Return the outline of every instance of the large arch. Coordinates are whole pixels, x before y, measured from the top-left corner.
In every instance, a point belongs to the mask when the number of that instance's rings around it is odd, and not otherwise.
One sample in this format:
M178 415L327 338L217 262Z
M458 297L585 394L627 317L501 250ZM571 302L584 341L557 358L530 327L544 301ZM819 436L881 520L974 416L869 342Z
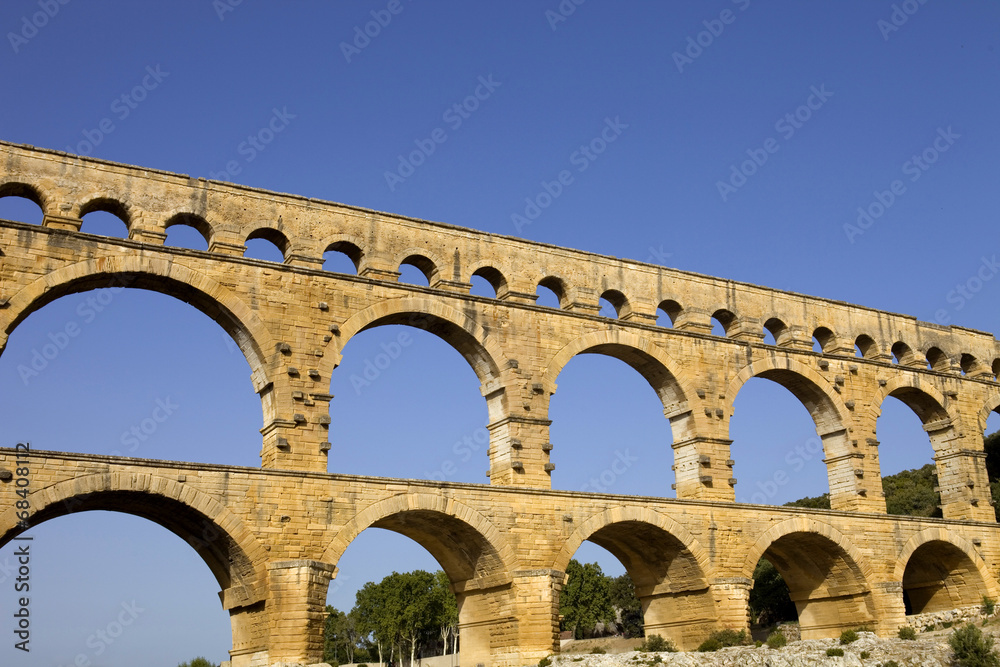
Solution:
M689 405L689 397L695 393L681 370L682 366L665 351L648 339L616 327L583 335L565 345L550 360L543 374L543 381L550 394L556 391L556 379L572 358L579 354L603 354L621 360L638 372L656 392L664 407L664 414L670 419L674 441L679 442L695 435L695 416Z
M0 354L5 347L10 334L27 316L62 296L107 287L128 287L164 293L189 303L214 320L231 336L243 353L251 368L251 380L255 391L259 393L269 384L268 357L264 351L274 348L270 333L254 312L228 289L204 275L170 260L141 257L105 257L81 262L55 270L37 279L16 293L0 316Z
M29 495L28 500L33 510L30 521L34 525L77 512L103 510L129 514L149 520L173 533L191 545L210 569L220 585L222 606L231 614L233 652L259 651L265 648L266 637L260 636L259 627L266 624L264 617L267 592L266 549L235 515L213 497L187 484L152 474L128 471L85 475L40 488ZM18 524L14 506L0 513L0 547L24 531Z
M998 587L982 557L971 542L943 527L926 528L909 539L901 551L894 568L894 580L902 582L903 592L911 614L940 611L978 604L984 595L996 598L998 594Z
M516 622L513 616L513 572L517 570L515 554L503 534L481 513L453 499L430 493L402 493L370 504L355 515L353 519L342 527L325 550L321 560L335 566L351 542L365 529L373 527L394 531L412 539L425 548L441 566L448 577L457 599L459 613L460 659L461 664L495 663L497 654L516 644Z
M796 607L803 639L837 637L843 630L875 622L879 616L876 599L871 590L872 568L866 557L841 533L829 525L802 517L785 520L766 531L753 544L743 562L743 576L751 580L755 566L762 557L767 558L778 571L788 586L791 598Z
M327 356L328 372L340 364L344 347L357 333L379 326L393 324L413 326L427 331L439 337L458 351L470 365L480 380L483 395L488 396L501 388L501 370L508 367L506 356L494 338L472 317L432 298L411 297L381 301L351 316L340 328L336 350ZM490 420L498 418L491 405Z
M730 381L726 391L726 403L730 416L732 412L732 407L738 393L750 378L759 377L770 380L785 387L806 407L813 419L820 437L824 439L824 449L828 446L827 439L832 435L844 431L850 420L850 414L847 408L825 378L813 369L784 355L768 355L741 368ZM843 453L826 450L827 456ZM842 444L846 445L846 438Z
M642 605L646 634L660 634L670 639L681 648L690 649L696 646L712 631L718 628L716 605L709 585L711 562L708 553L690 532L671 518L644 507L626 506L600 512L587 519L567 538L553 565L554 571L565 572L570 560L584 541L590 541L607 550L620 561L633 581L636 593Z

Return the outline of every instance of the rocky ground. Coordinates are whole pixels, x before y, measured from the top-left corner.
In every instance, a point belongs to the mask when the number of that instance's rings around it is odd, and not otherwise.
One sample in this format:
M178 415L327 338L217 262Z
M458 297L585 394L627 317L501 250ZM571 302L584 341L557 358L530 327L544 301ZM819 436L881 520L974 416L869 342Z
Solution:
M795 641L780 649L750 646L726 648L713 653L684 652L672 653L640 653L632 650L636 640L600 639L572 643L564 648L562 653L551 658L554 667L709 667L734 666L802 667L818 665L834 665L876 667L894 659L899 666L950 667L953 663L948 638L953 630L947 629L917 634L917 640L881 639L868 632L861 632L857 641L842 647L837 639ZM844 648L844 657L827 657L826 650L833 647ZM991 623L984 631L995 636L1000 633L1000 626ZM590 654L595 647L609 652L605 654Z

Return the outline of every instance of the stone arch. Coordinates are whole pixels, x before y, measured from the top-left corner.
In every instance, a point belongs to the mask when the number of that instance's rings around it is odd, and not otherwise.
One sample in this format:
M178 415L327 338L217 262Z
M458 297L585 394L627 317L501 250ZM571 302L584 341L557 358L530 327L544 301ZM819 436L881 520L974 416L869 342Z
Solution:
M509 291L508 282L504 272L497 268L494 262L483 260L470 267L471 271L470 278L477 276L482 278L488 282L494 291L496 299L503 296Z
M878 602L871 589L873 570L867 558L841 533L830 525L802 517L788 519L773 526L759 537L749 549L743 563L743 576L750 579L758 561L764 556L774 565L788 586L797 610L803 639L837 637L843 630L873 622L881 615Z
M386 324L399 324L417 327L436 335L456 349L467 361L476 373L481 383L483 395L488 396L501 388L500 380L502 372L508 365L504 352L493 338L474 318L428 297L411 297L379 302L353 315L341 325L336 352L327 355L330 365L327 372L340 364L344 348L355 335L365 330Z
M223 603L226 609L249 606L263 600L267 582L264 567L267 555L264 547L236 516L216 499L189 484L143 472L128 471L87 475L56 483L33 492L28 499L33 509L31 520L32 525L81 511L104 510L130 514L152 521L180 537L196 550L211 570L221 586ZM14 507L10 507L0 514L0 547L22 531L18 526Z
M695 394L686 377L682 376L682 365L674 360L667 352L646 338L616 327L583 335L561 348L548 363L542 377L544 385L550 394L556 391L556 379L572 358L579 354L591 353L607 355L623 361L639 373L651 386L662 402L665 416L670 420L675 443L694 436L696 419L689 404L689 397Z
M177 225L188 226L196 230L205 239L207 247L211 248L219 231L218 226L200 214L194 213L185 209L176 209L167 213L163 220L162 227L163 233L167 233L170 227Z
M397 532L419 543L435 558L449 578L459 608L460 664L494 664L497 655L510 650L513 621L513 573L518 570L516 558L504 535L480 512L451 498L428 492L411 492L396 495L368 505L339 530L323 554L322 561L335 565L352 541L367 527L377 527Z
M334 566L358 535L369 527L384 528L407 536L420 544L431 553L454 582L476 582L475 587L493 586L510 582L511 573L516 569L516 556L506 538L489 519L476 510L452 498L430 493L402 493L373 503L361 510L339 530L325 550L321 560Z
M44 213L48 211L48 199L42 189L36 185L21 181L8 181L0 184L0 198L11 196L20 197L27 199L38 205Z
M583 542L588 540L602 547L614 555L626 569L633 582L637 596L642 604L646 634L662 634L683 648L693 648L717 627L717 609L709 586L711 566L710 556L689 531L668 517L645 507L625 506L603 511L588 518L567 538L553 565L554 571L565 572L572 557Z
M881 414L884 402L887 397L891 396L900 400L914 412L925 426L935 422L947 422L953 418L945 407L945 397L939 390L915 374L895 374L884 387L880 387L876 395L871 402L868 416L873 424Z
M442 261L440 257L433 253L427 248L419 248L413 247L407 249L401 253L401 257L395 269L398 271L404 265L409 265L414 267L420 271L428 281L428 286L434 286L441 274L442 267L447 266Z
M846 447L846 428L850 421L850 414L838 395L832 389L829 382L820 374L804 364L784 356L769 355L743 367L730 381L726 393L726 402L729 416L733 414L733 405L738 394L747 381L754 377L761 377L775 382L785 387L803 404L813 418L818 433L823 440L827 456L834 455L833 447Z
M251 368L251 380L255 391L259 393L269 384L268 357L264 350L274 349L270 334L254 312L226 288L204 275L170 260L134 257L106 257L79 262L51 272L24 287L13 296L0 319L0 352L5 347L9 335L27 316L60 297L103 287L131 287L163 293L190 303L218 323L233 339L241 349Z
M993 389L989 397L978 415L978 433L984 433L987 427L987 420L992 412L996 412L1000 413L1000 390Z
M893 579L902 583L904 595L908 596L913 613L940 611L979 603L984 595L996 598L998 594L998 585L990 574L989 569L971 542L943 527L926 528L910 538L904 546L894 566Z
M287 259L290 247L290 242L288 237L282 229L276 227L264 226L257 226L247 234L244 243L258 239L266 240L277 248L281 254L283 260Z
M365 250L365 244L360 238L350 234L336 234L322 240L317 246L318 251L317 256L324 257L326 252L333 251L342 253L350 259L355 266L355 274L360 275L366 255Z
M125 225L127 230L131 231L133 225L138 217L137 213L131 205L116 196L111 196L104 194L92 194L81 199L82 203L72 214L81 220L90 213L101 211L109 213L120 219Z

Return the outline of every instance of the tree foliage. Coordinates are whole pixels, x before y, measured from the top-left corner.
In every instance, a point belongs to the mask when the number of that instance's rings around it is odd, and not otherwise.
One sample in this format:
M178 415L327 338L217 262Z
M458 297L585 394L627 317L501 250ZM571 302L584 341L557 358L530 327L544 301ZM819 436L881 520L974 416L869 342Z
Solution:
M624 574L610 580L610 597L612 607L617 611L619 628L625 637L641 637L644 633L643 616L641 603L635 593L634 583L628 574Z
M216 663L211 662L205 658L201 657L198 657L188 662L181 663L178 667L219 667Z
M560 594L560 613L563 617L563 629L573 631L574 637L578 639L593 635L597 623L608 624L616 619L611 600L611 588L610 579L605 576L597 563L581 564L573 558L567 568L567 582Z
M757 564L753 575L754 585L749 594L749 607L753 621L761 625L771 625L785 621L793 621L797 619L797 612L794 604L790 597L789 589L773 564L765 558L761 558Z
M377 659L382 663L394 655L401 664L404 652L409 654L411 665L418 655L437 649L438 639L442 638L446 651L449 638L453 649L457 644L457 605L447 577L442 571L432 574L422 570L406 573L393 573L377 583L370 582L357 592L355 607L347 614L328 606L325 630L324 659L332 664L343 662L355 662L358 657Z

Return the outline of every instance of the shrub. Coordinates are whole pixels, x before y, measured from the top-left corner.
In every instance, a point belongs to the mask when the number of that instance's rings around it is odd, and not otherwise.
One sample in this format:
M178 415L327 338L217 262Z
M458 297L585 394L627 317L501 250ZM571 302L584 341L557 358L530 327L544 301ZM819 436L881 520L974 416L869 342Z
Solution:
M637 650L641 652L676 652L677 650L671 641L665 639L660 635L654 634L647 637L640 645Z
M954 623L950 621L946 621L941 623L942 627L943 628L947 629L952 627Z
M864 660L870 658L870 652L868 651L861 651L859 655L860 659Z
M697 651L702 652L710 652L718 650L725 647L733 646L748 645L750 640L745 630L736 631L731 629L726 629L714 632L698 647Z
M954 631L949 639L949 644L953 650L956 663L961 667L1000 667L1000 658L992 647L993 643L992 637L983 634L981 630L972 624L967 624Z
M540 659L538 663L538 667L549 667L552 663L552 662L551 658L547 656Z
M894 660L891 660L884 662L881 667L900 667L898 663Z
M198 657L188 662L181 663L178 667L217 667L215 664L202 657Z
M984 595L982 601L982 610L985 615L990 616L994 614L996 603L993 599L988 596Z
M898 633L898 637L903 640L916 640L916 632L914 628L910 626L904 626L899 628Z
M844 656L844 650L840 648L828 648L826 651L826 655L830 657L840 657Z
M842 632L839 640L841 645L847 645L854 642L858 640L858 636L857 631L853 630L846 630Z
M757 640L754 645L755 645L756 648L761 648L759 647L763 646L763 642L759 640Z
M936 628L934 624L927 624L923 629L924 632L930 632L935 630Z
M607 653L606 649L600 646L596 646L591 649L590 653L593 654L605 654Z
M766 643L769 648L774 649L778 649L787 645L787 638L784 633L777 631L770 634L767 638Z

